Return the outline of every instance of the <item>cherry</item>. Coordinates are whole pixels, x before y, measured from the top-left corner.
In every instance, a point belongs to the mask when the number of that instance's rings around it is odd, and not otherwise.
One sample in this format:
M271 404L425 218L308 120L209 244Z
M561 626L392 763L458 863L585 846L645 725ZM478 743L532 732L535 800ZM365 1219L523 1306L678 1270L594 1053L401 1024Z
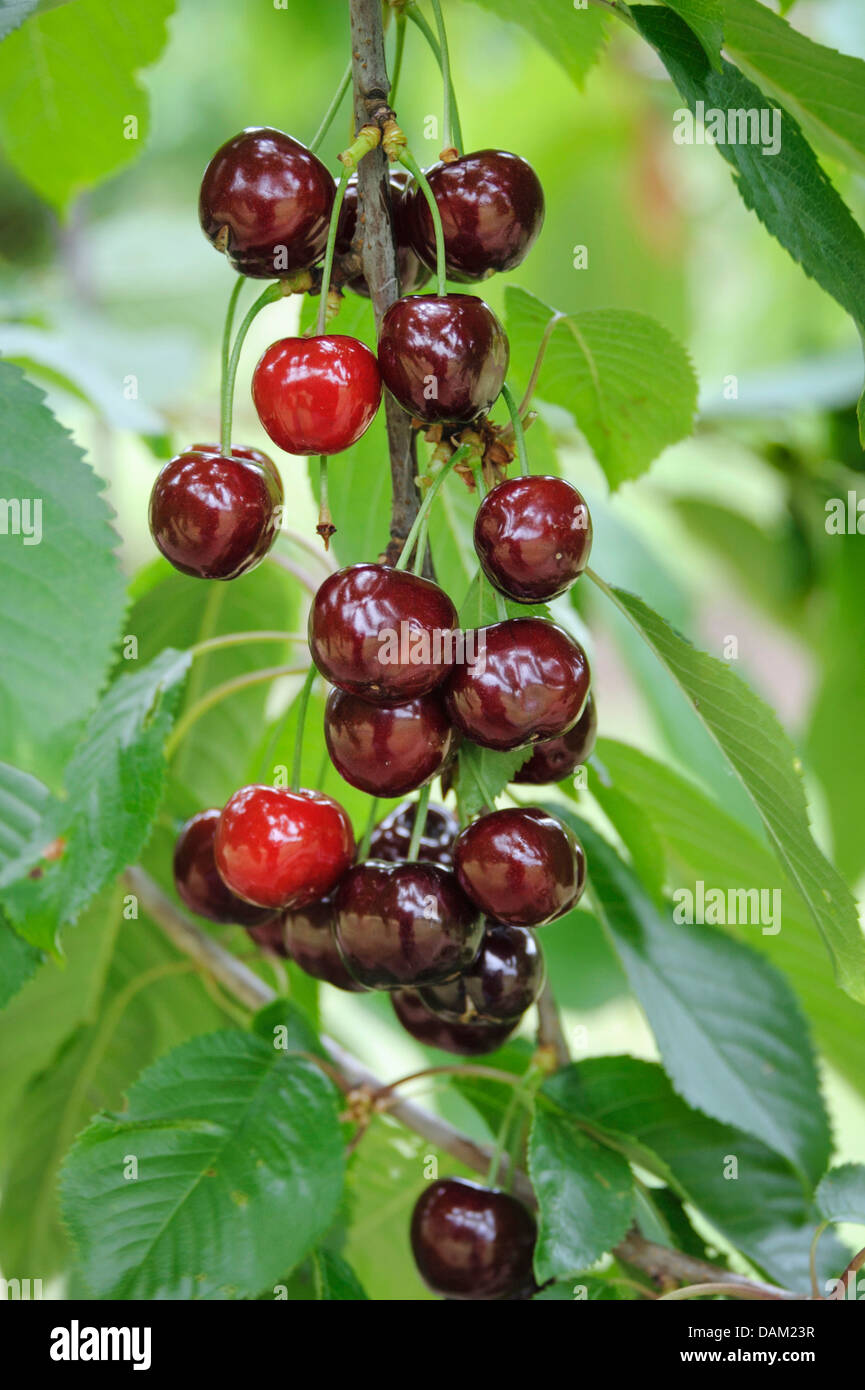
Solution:
M358 338L335 334L280 339L269 347L258 362L253 375L252 394L261 423L272 440L287 453L298 455L330 455L346 450L362 436L373 420L381 403L381 377L375 356Z
M536 1230L535 1220L524 1204L512 1195L458 1177L435 1181L422 1193L414 1208L411 1224L411 1245L418 1269L427 1286L443 1297L461 1300L502 1300L519 1293L531 1279Z
M508 342L502 324L484 301L472 295L450 294L444 296L424 295L409 296L396 300L383 316L378 345L379 364L385 385L407 413L426 423L469 423L492 406L504 383L509 359Z
M309 643L313 661L324 676L339 688L376 704L397 704L428 693L445 678L451 666L458 619L456 609L447 594L431 581L379 564L357 564L329 575L316 593L309 615Z
M254 278L277 279L314 265L324 255L335 192L334 179L318 158L297 140L274 128L248 128L225 143L212 158L205 171L200 191L199 212L201 226L209 240L227 255L237 272Z
M352 867L340 882L336 895L336 936L343 959L353 977L370 988L395 988L437 983L450 978L469 965L478 951L483 931L482 920L460 888L452 871L427 862L390 863L372 860Z
M375 827L369 843L369 857L390 862L396 862L407 858L417 809L415 803L407 802L397 807ZM459 832L459 823L455 815L445 807L431 803L428 807L424 829L420 840L417 858L422 861L437 863L446 868L453 868L452 844Z
M334 906L332 893L301 908L285 910L280 919L288 954L305 973L345 991L360 992L364 989L349 974L339 954L334 932Z
M565 480L551 476L522 476L505 480L490 491L479 507L474 525L474 545L484 572L497 589L518 602L543 602L563 594L585 569L592 545L592 528L588 509L580 493Z
M214 839L220 815L219 809L208 809L200 812L185 823L175 844L173 859L174 881L178 895L191 912L214 922L252 927L258 927L273 920L273 910L252 905L233 894L218 873L214 850Z
M353 860L355 846L351 823L345 810L335 801L319 792L303 789L297 791L254 784L240 789L231 797L222 812L216 834L215 848L217 868L228 886L247 901L271 908L301 907L327 894Z
M430 1010L416 990L402 989L391 992L391 1001L398 1020L406 1031L422 1044L461 1056L480 1056L497 1050L513 1033L518 1023L516 1019L504 1023L492 1024L475 1019L462 1023L452 1023Z
M448 279L477 281L495 272L512 270L522 262L539 234L544 221L544 199L542 187L530 163L506 151L486 149L465 155L450 163L438 163L425 173L442 219ZM415 191L408 210L412 245L422 261L432 270L436 263L435 236L429 206L420 190Z
M243 459L256 465L281 488L281 479L277 468L272 459L262 451L252 446L244 445L232 445L232 456ZM194 450L220 456L221 452L221 445L212 441L208 443L195 443L190 447Z
M593 697L590 693L582 715L575 725L562 736L536 744L531 757L515 774L513 781L519 783L544 784L560 782L571 775L577 767L586 762L594 749L598 725L596 707Z
M423 989L420 993L424 1004L446 1021L460 1023L479 1021L489 1023L515 1023L535 1001L542 987L545 973L543 955L533 933L522 927L487 921L479 953L474 962L457 978L447 983Z
M341 776L354 787L377 797L401 796L425 784L441 770L452 749L454 734L439 693L434 692L394 707L378 706L335 688L328 697L325 712L325 739L330 757Z
M248 934L261 950L281 958L289 959L289 953L286 944L284 931L281 916L271 916L269 920L261 925L246 928Z
M455 869L462 889L485 914L500 922L523 927L540 926L562 915L576 904L585 886L586 863L582 846L568 827L539 808L520 807L495 811L476 820L462 831L454 846Z
M267 468L251 457L256 452L242 447L232 449L232 458L199 449L186 450L165 464L157 477L151 494L149 518L151 533L161 553L182 573L204 579L233 579L255 567L269 551L280 528L284 496L281 482L272 461Z
M406 170L390 170L389 176L392 222L396 245L398 275L401 295L415 293L429 280L431 272L418 258L411 246L409 229L410 177ZM358 191L357 176L352 176L347 185L339 216L335 248L337 256L346 256L351 252L356 233L358 208ZM345 282L358 295L369 297L369 287L362 272Z
M476 643L477 660L455 667L446 688L446 704L452 721L467 736L479 745L504 751L562 734L575 724L584 707L590 684L590 671L586 653L560 627L540 618L509 619L480 630Z

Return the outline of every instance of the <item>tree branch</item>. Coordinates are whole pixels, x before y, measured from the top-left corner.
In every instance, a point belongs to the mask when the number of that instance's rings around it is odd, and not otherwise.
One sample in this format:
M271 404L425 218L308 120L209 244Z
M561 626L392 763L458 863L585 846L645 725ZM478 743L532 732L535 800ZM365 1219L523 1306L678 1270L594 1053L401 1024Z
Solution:
M550 1049L554 1055L557 1067L567 1066L571 1060L568 1046L550 981L547 979L537 1000L538 1020L537 1038L539 1045Z

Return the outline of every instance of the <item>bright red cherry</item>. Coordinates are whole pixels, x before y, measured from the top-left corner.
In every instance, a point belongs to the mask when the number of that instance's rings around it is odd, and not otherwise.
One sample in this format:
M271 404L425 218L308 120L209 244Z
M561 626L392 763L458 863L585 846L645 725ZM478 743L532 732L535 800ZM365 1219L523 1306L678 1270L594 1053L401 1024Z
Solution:
M406 192L411 179L407 171L390 169L389 176L392 221L397 253L397 267L401 294L415 293L429 280L431 272L421 262L411 247L408 220L408 206L412 195ZM346 256L352 250L357 227L358 201L357 175L349 180L340 210L335 248L337 256ZM363 274L358 274L346 282L349 288L359 295L369 298L369 288ZM356 249L360 251L363 247L361 242Z
M199 204L200 223L208 239L227 255L237 272L254 278L277 279L314 265L324 255L335 192L334 178L317 157L298 141L278 130L266 127L247 129L225 143L212 158L203 176Z
M173 861L174 882L179 896L190 911L211 921L257 928L273 919L272 909L254 906L233 894L218 873L214 850L214 839L220 815L219 809L206 809L194 816L182 827L174 848Z
M363 987L350 976L340 956L335 937L333 892L326 897L311 903L304 907L286 910L279 919L283 930L288 954L305 973L345 991L362 993Z
M457 978L444 984L425 988L420 993L424 1004L448 1022L465 1023L477 1020L488 1023L515 1023L535 1001L543 984L545 968L542 951L533 933L525 928L489 921L486 925L480 949L475 961Z
M149 516L151 533L160 551L180 572L203 579L233 579L255 567L267 555L280 529L284 496L280 479L272 462L268 469L249 457L255 452L241 447L232 449L232 457L196 449L183 452L165 464L157 477L151 495Z
M465 735L478 744L499 750L508 750L564 733L576 722L582 712L590 686L590 670L585 651L558 626L540 618L509 619L480 630L477 637L475 662L455 666L446 689L446 704L452 721Z
M561 822L540 809L520 807L492 812L471 823L460 835L454 844L454 867L462 889L481 910L496 921L524 927L540 926L557 918L577 904L585 885L586 868L584 851L572 831Z
M354 444L372 423L380 404L382 387L377 359L361 341L341 334L283 338L267 348L253 372L252 395L261 423L272 440L288 453L298 455L330 455L344 451Z
M488 149L466 154L450 163L438 163L425 173L442 219L448 279L477 281L495 272L510 271L521 263L539 235L544 219L544 197L542 187L530 163L506 151ZM420 190L416 190L410 203L411 240L418 256L432 270L436 266L435 236L429 206Z
M325 713L325 739L330 757L340 775L353 786L374 796L387 797L401 796L420 787L437 775L450 755L455 734L437 691L393 707L377 706L334 688L328 698Z
M252 903L272 908L300 907L327 895L353 860L355 845L352 828L347 813L336 801L316 791L302 789L298 791L253 784L236 791L222 811L216 835L215 851L218 870L231 890Z
M564 593L586 568L592 544L592 528L588 509L580 493L569 483L557 477L536 475L507 479L491 490L478 508L474 529L474 545L483 570L495 587L517 602L544 602Z
M444 680L452 666L458 622L457 611L448 595L432 581L379 564L358 564L335 572L322 583L313 601L309 617L309 642L311 655L319 671L342 690L376 704L397 704L428 693Z
M342 957L354 978L369 988L388 989L436 983L449 979L470 964L477 952L483 932L482 920L459 886L452 872L427 862L388 863L371 860L350 869L336 891L336 935Z
M405 1030L420 1043L457 1055L468 1056L481 1056L497 1050L514 1032L519 1020L514 1019L505 1023L491 1024L474 1019L464 1023L449 1022L429 1009L417 991L408 988L391 992L391 999L395 1014Z
M589 694L583 714L575 725L562 736L535 744L531 758L515 774L513 781L518 783L539 784L557 783L568 777L590 757L595 745L598 727L597 712L593 696Z
M501 323L484 301L472 295L450 294L445 296L417 295L397 299L386 312L381 324L378 348L379 365L384 383L399 403L409 414L427 424L446 423L469 423L488 410L501 392L509 361L508 341Z
M407 859L417 808L416 803L408 802L397 807L375 827L369 845L369 858L397 862ZM446 868L453 868L452 845L460 829L457 817L447 808L430 802L416 858L421 861L437 863Z
M411 1220L411 1244L417 1267L426 1284L441 1297L458 1300L504 1300L519 1294L531 1280L534 1247L537 1234L535 1220L525 1205L512 1195L460 1178L450 1178L434 1182L419 1196Z

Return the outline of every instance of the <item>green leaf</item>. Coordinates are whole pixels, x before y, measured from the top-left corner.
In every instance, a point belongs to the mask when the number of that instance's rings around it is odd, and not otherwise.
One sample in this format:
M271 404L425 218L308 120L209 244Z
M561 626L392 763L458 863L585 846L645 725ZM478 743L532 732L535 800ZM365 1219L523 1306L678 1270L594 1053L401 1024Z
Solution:
M596 753L588 767L588 782L591 793L617 832L630 856L637 878L657 903L663 902L663 852L650 820L644 811L622 787L614 784ZM571 799L579 800L571 780L559 784Z
M8 760L33 766L32 747L74 729L92 708L106 675L125 606L122 579L114 551L119 539L109 525L110 511L101 494L102 488L81 452L44 404L44 393L30 383L17 367L0 361L0 414L4 421L4 445L0 459L0 525L8 529L0 544L0 591L4 597L0 617L0 648L15 655L0 665L0 751ZM49 765L55 768L65 749L54 738ZM18 38L15 34L0 48L0 56Z
M534 1264L537 1281L567 1276L593 1264L625 1235L633 1219L634 1195L632 1176L627 1162L618 1153L603 1148L580 1132L567 1117L540 1104L536 1109L529 1145L529 1172L539 1205L539 1229Z
M686 695L740 779L758 811L774 851L807 902L833 960L839 985L860 1002L865 1002L865 937L860 929L855 903L839 874L821 852L811 836L800 765L786 735L769 706L751 691L727 663L697 650L639 598L623 590L600 585L641 634Z
M865 1225L865 1165L850 1163L832 1169L824 1176L817 1190L817 1204L823 1218L830 1221L852 1223Z
M497 21L507 21L520 26L560 63L577 86L582 88L585 78L599 57L606 39L604 12L589 7L578 9L569 5L550 4L550 0L473 0L482 8L493 13Z
M252 1030L271 1046L285 1052L309 1052L324 1055L324 1051L310 1020L301 1008L287 998L278 998L257 1012L252 1021Z
M50 801L26 848L0 872L5 910L25 937L34 944L52 951L60 926L73 920L99 889L140 856L162 797L165 774L163 745L174 718L189 662L188 653L169 649L142 670L118 677L89 721L85 735L66 771L67 796Z
M570 412L587 440L613 489L641 475L664 449L691 434L697 401L697 383L687 352L662 325L645 315L617 310L593 310L563 316L526 291L509 285L504 292L513 374L526 385L547 326L556 318L545 352L537 390L541 398Z
M865 236L820 165L792 114L783 110L781 147L775 155L765 156L761 145L740 142L717 144L718 153L734 168L736 185L743 200L802 268L853 317L861 336L865 337ZM668 10L638 4L630 10L642 35L653 45L692 113L701 100L707 110L761 111L777 104L731 64L723 61L720 74L712 70L700 44L682 20ZM865 396L860 404L860 435L865 448Z
M0 870L20 854L41 819L49 793L42 783L16 768L0 763ZM41 953L16 931L0 911L0 1008L4 1007L34 974L41 958Z
M699 40L712 66L720 71L721 67L720 49L725 37L725 16L722 10L721 0L663 0L667 7L677 13L685 22Z
M33 16L4 42L0 52L0 134L7 161L47 201L62 211L75 194L95 184L137 156L149 124L148 98L135 75L159 56L167 40L167 20L174 8L173 0L78 0ZM137 120L137 129L129 125L130 118Z
M501 752L481 747L467 740L460 745L458 757L457 793L461 817L465 823L481 812L486 805L494 809L495 798L503 792L516 772L531 755L531 748L522 747L511 751Z
M77 1141L64 1166L61 1188L63 1214L77 1247L87 1282L99 1296L120 1299L252 1297L303 1258L329 1227L341 1196L344 1160L335 1089L318 1068L295 1057L287 1057L252 1034L220 1032L191 1040L151 1066L130 1089L123 1114L98 1117ZM128 1177L130 1156L137 1160L137 1179Z
M823 150L861 172L865 171L865 62L860 58L847 55L815 42L792 27L787 21L756 0L724 0L724 48L746 75L780 102L799 122L807 133Z
M313 1257L314 1265L318 1278L317 1286L319 1299L330 1301L368 1301L368 1296L356 1274L349 1264L334 1252L326 1248L315 1251Z
M626 1288L599 1275L580 1272L569 1280L549 1285L534 1295L532 1301L629 1301L634 1295Z
M4 38L14 29L18 28L39 4L39 0L0 0L0 39Z
M790 1160L808 1184L814 1187L829 1162L831 1137L806 1023L785 980L763 957L718 930L704 925L675 925L671 912L660 913L631 870L589 825L561 811L581 838L587 855L592 902L613 937L634 992L646 1013L672 1084L692 1106L753 1135Z

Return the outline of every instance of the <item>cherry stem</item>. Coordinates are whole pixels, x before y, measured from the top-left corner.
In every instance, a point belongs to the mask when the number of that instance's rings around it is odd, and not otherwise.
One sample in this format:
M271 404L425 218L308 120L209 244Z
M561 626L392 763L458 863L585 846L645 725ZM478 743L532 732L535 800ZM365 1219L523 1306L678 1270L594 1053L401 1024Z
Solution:
M423 15L413 2L408 4L404 12L407 18L411 20L424 36L442 72L444 68L441 49L435 35ZM455 99L452 94L452 112L453 134L456 146L462 151L464 146L460 121Z
M388 98L388 102L391 108L395 108L396 96L403 61L406 29L405 13L399 12L396 19L396 39L390 90Z
M378 813L379 798L373 797L371 801L369 813L364 833L358 849L357 861L361 862L367 858L370 844L375 825L376 817Z
M331 215L322 276L321 290L316 331L320 335L324 334L326 326L328 299L334 256L336 238L340 211L350 176L354 168L347 164L343 169L336 191Z
M285 528L280 533L280 537L288 543L302 550L321 565L329 573L333 571L334 565L329 556L310 540L299 533Z
M451 1075L473 1077L499 1082L517 1088L522 1084L523 1076L479 1064L454 1063L437 1065L411 1073L383 1086L373 1094L376 1110L386 1109L379 1103L385 1098L391 1095L400 1087L410 1082L440 1075Z
M426 200L429 207L434 227L436 248L436 273L438 294L443 298L446 294L446 265L444 236L440 213L434 195L426 178L413 156L407 149L403 149L399 162L412 173Z
M727 1297L750 1301L769 1301L773 1296L744 1282L740 1285L733 1282L713 1283L708 1282L686 1286L658 1296L656 1301L681 1301L706 1296L722 1294ZM778 1300L784 1296L779 1288Z
M316 668L313 664L307 672L298 700L298 710L291 781L291 790L298 791L300 784L302 763L303 741L306 719L313 682L318 673Z
M293 290L288 288L289 282L277 281L266 288L250 308L242 321L235 338L222 384L221 416L222 424L222 445L223 453L230 457L230 449L235 381L242 347L250 327L260 311Z
M427 783L420 791L415 813L411 838L407 855L409 862L417 859L420 843L426 823L432 784Z
M170 759L183 739L192 727L206 712L226 698L240 690L285 676L294 676L306 673L306 667L279 666L266 668L233 678L213 688L199 700L189 707L178 721L166 742L164 750L166 761Z
M225 419L225 388L231 352L231 336L237 305L246 277L238 275L229 297L226 313L222 342L220 388L220 446L223 454L230 457L231 443L231 423Z
M223 634L203 640L191 646L188 650L190 657L194 659L221 649L257 642L302 642L306 640L302 634L273 630L253 630L251 631Z
M519 413L521 418L526 414L535 391L548 344L554 331L558 324L566 320L568 316L558 311L552 314L545 327L536 355L527 387L519 407Z
M444 111L443 116L443 144L445 149L454 148L454 134L456 103L453 85L447 36L440 0L431 0L432 7L438 33L443 84Z
M453 454L431 483L424 498L404 543L399 558L394 567L397 571L407 569L414 546L419 539L427 516L436 495L448 473L452 470L456 463L467 457L472 451L472 445L461 445Z
M306 589L310 596L314 596L319 586L318 581L308 571L286 556L272 550L265 559L276 565L294 577Z
M481 589L484 584L488 584L495 604L497 619L501 621L506 621L508 616L504 597L499 591L487 578L480 568L478 573ZM483 471L483 464L481 460L473 470L478 493L482 502L486 496L487 492Z
M327 133L339 109L352 81L352 64L350 61L318 129L309 146L309 150L314 153L319 147Z
M519 408L512 392L508 384L504 383L501 390L501 395L508 409L511 418L522 475L529 476L530 469L524 431Z

